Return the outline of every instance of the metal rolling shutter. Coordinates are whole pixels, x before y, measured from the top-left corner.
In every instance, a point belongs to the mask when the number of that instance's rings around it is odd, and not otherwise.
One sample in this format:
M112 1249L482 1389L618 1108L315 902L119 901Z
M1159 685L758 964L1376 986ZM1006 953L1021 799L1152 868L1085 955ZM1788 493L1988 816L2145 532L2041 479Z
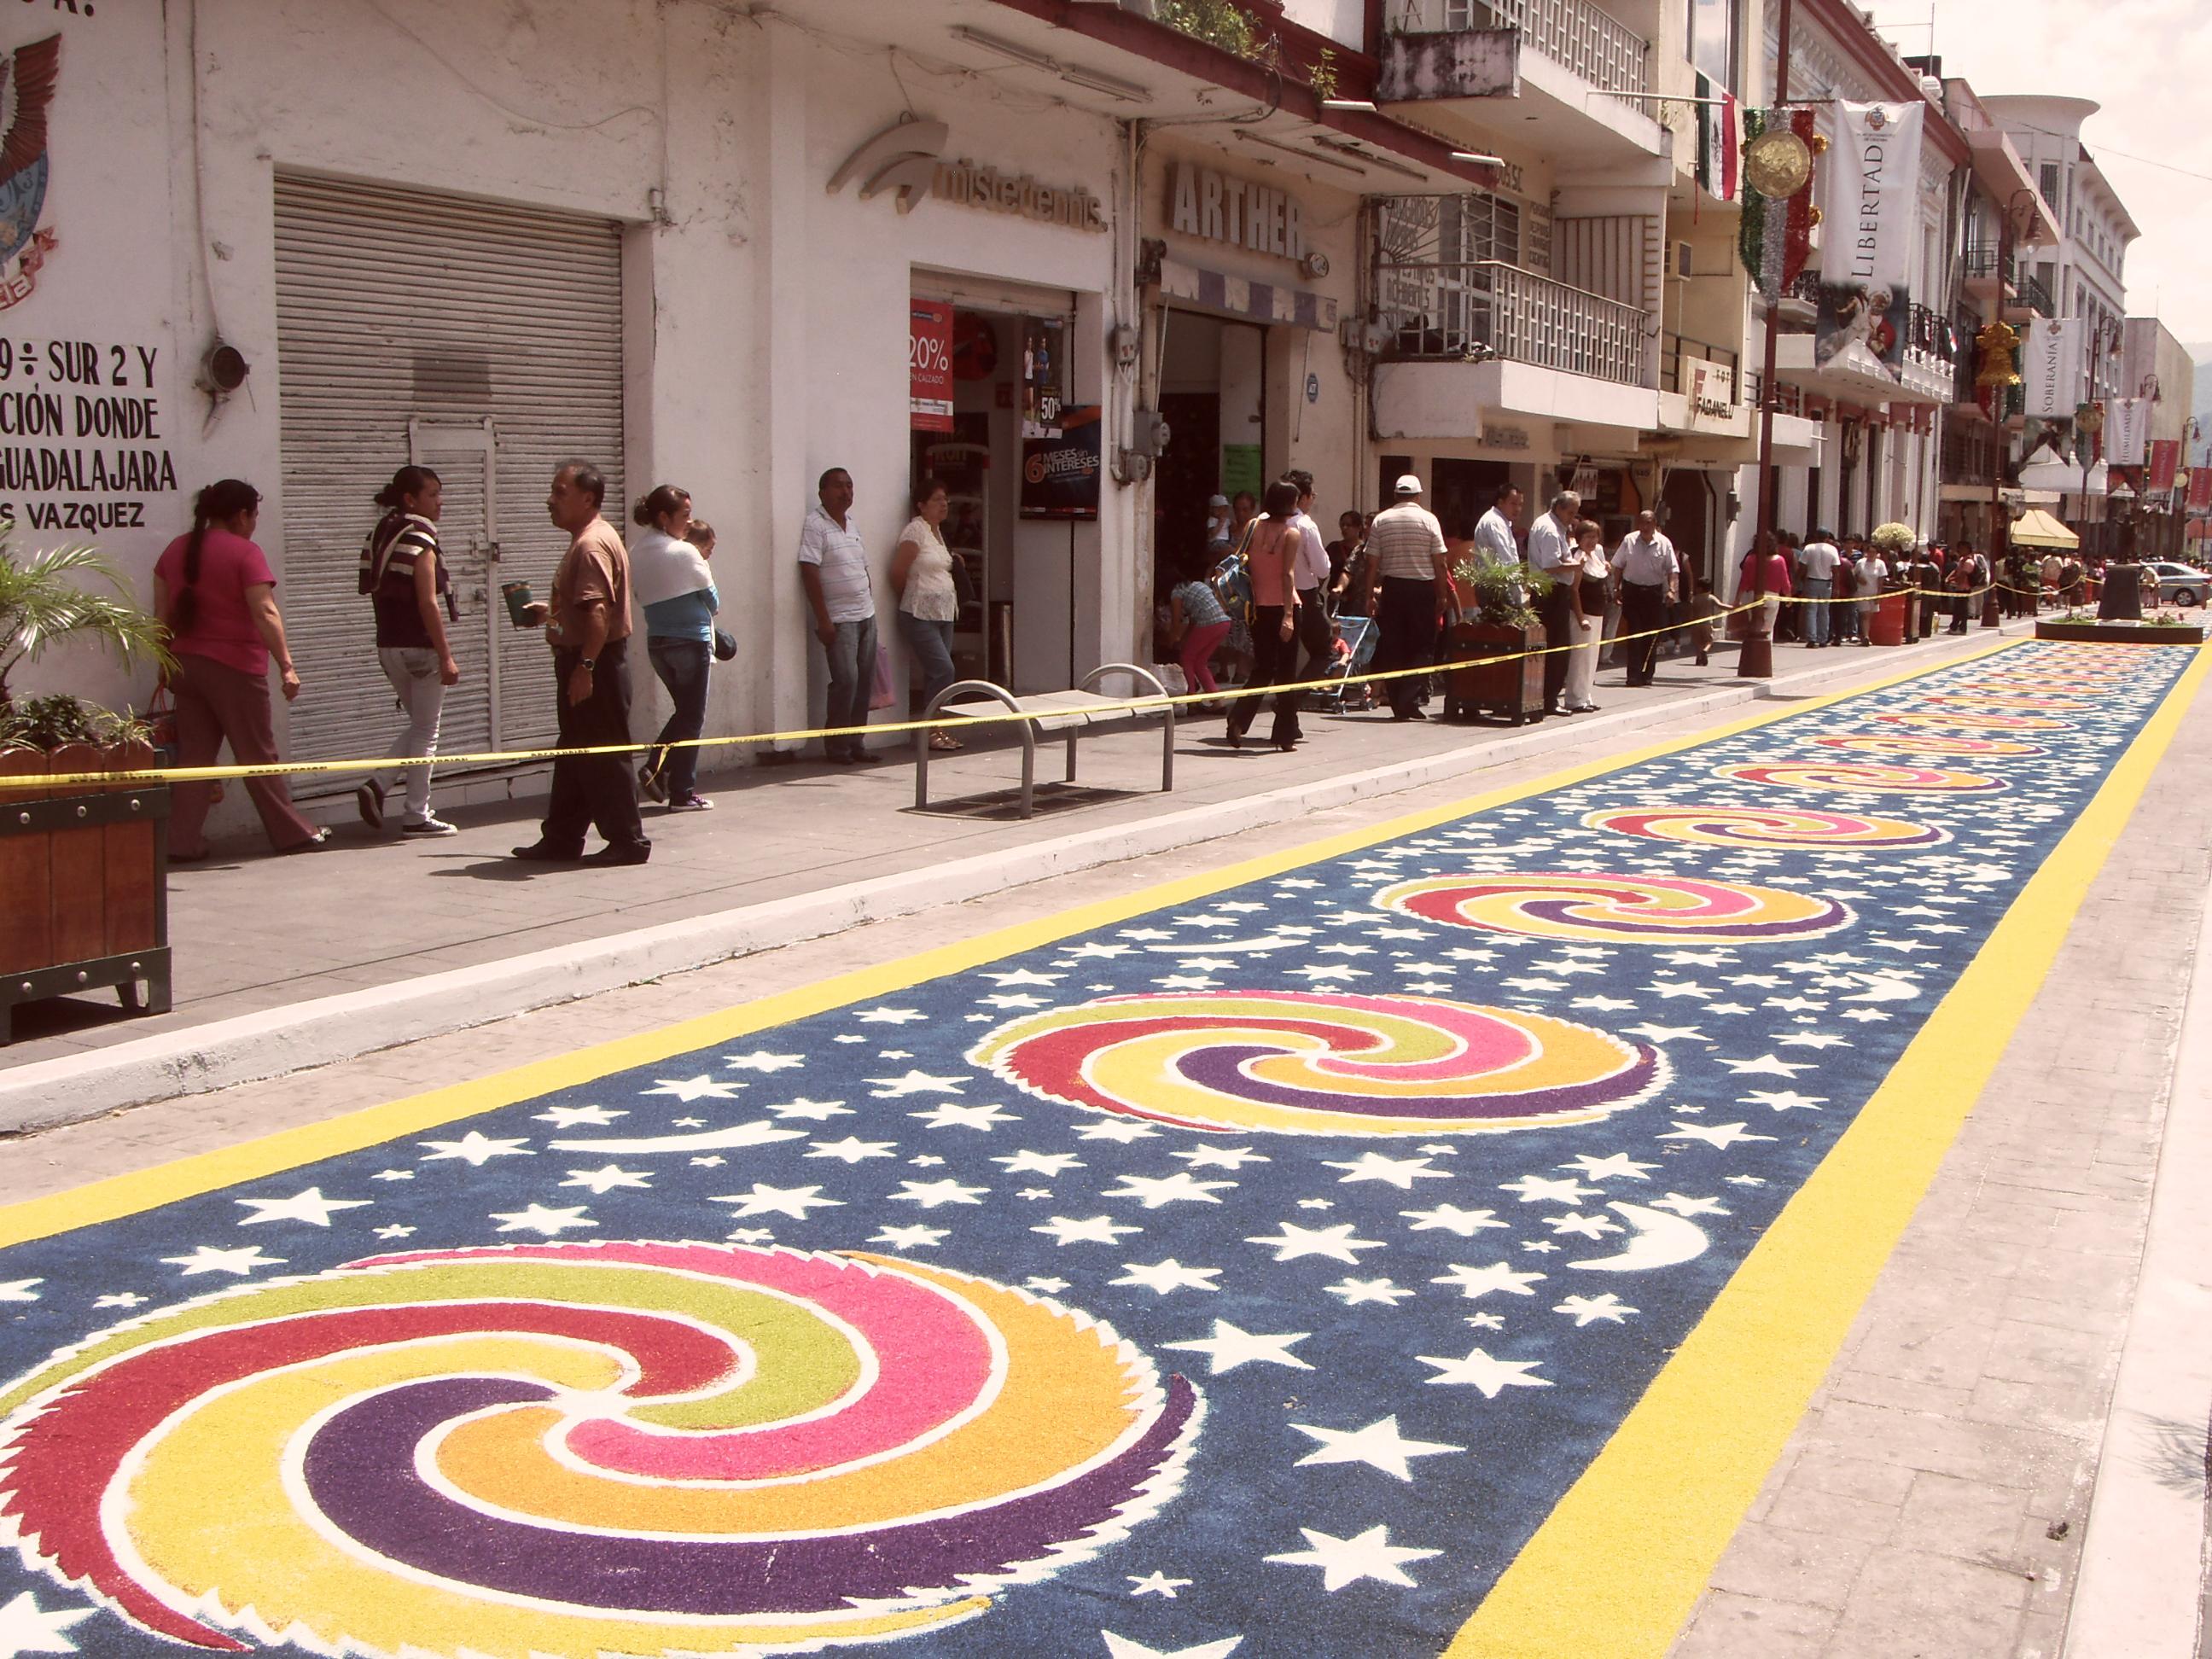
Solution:
M289 757L304 760L384 754L398 720L376 663L369 605L356 590L359 545L376 515L371 498L410 456L410 421L447 426L491 420L496 476L488 504L500 562L479 568L496 627L472 604L451 624L465 680L449 695L441 748L448 753L546 744L555 734L553 686L543 635L506 625L498 582L526 580L542 599L566 540L546 520L544 495L556 461L582 456L607 472L609 514L618 519L623 495L620 227L611 222L390 186L279 174L274 195L283 487L283 559L279 594L304 690L290 712ZM483 489L448 478L448 560L459 584L466 552L453 542L455 510ZM489 696L495 653L498 697Z

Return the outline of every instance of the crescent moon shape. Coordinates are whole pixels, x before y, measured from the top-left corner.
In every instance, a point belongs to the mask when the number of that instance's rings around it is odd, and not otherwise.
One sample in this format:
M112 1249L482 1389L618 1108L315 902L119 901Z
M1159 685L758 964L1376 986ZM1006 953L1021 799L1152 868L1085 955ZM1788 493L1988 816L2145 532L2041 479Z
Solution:
M1626 1250L1609 1257L1577 1261L1566 1265L1576 1269L1614 1272L1640 1272L1678 1264L1699 1255L1710 1246L1706 1232L1687 1218L1627 1202L1614 1202L1607 1206L1626 1218L1636 1231Z
M556 1150L575 1152L601 1152L611 1154L673 1152L752 1146L804 1137L801 1131L777 1129L766 1119L721 1130L663 1137L555 1140L549 1144Z
M1267 934L1244 940L1222 940L1200 938L1147 945L1147 950L1152 952L1172 955L1198 955L1231 951L1265 952L1306 945L1311 942L1303 936Z

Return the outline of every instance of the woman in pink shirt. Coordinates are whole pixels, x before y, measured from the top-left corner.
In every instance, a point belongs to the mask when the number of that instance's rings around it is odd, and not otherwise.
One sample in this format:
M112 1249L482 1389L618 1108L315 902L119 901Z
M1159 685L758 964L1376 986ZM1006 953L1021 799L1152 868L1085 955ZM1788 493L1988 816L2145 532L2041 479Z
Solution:
M1280 481L1269 486L1265 499L1267 518L1254 524L1245 556L1253 597L1252 636L1255 665L1246 690L1286 683L1295 678L1297 595L1293 568L1302 535L1296 520L1300 491L1294 483ZM1278 692L1274 698L1270 740L1278 749L1288 751L1302 736L1297 715L1302 692ZM1227 738L1232 749L1238 746L1257 714L1259 697L1248 694L1233 700L1227 720Z
M259 493L243 480L225 479L202 489L195 500L193 529L168 545L155 565L155 605L178 665L168 678L174 704L180 767L212 766L226 738L240 765L277 763L267 678L270 657L276 658L286 700L295 699L301 689L274 598L275 576L252 536L258 526ZM331 837L295 810L282 777L263 776L245 781L270 842L279 852L322 845ZM184 781L175 787L169 827L169 856L172 862L193 862L208 857L204 823L213 794L210 783Z

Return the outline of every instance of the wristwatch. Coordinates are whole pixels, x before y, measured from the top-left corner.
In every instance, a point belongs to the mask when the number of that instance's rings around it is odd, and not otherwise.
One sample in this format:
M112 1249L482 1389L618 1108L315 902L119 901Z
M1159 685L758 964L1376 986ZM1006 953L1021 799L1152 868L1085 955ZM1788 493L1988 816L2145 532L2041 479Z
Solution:
M579 659L579 665L588 671L595 668L596 659L589 656L585 656Z

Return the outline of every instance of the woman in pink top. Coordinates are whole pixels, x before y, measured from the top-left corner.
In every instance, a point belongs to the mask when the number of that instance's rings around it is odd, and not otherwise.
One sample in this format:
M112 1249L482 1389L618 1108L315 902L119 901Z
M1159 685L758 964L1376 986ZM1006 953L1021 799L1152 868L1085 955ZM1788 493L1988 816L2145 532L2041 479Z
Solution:
M1253 595L1252 636L1255 666L1246 690L1279 684L1295 678L1297 592L1293 569L1302 536L1296 522L1300 491L1294 483L1280 481L1269 486L1265 499L1266 519L1254 525L1245 557ZM1287 752L1302 736L1297 716L1300 692L1279 692L1274 698L1271 743ZM1233 700L1226 723L1230 746L1237 747L1256 716L1259 697L1248 694Z
M177 664L168 680L175 707L179 766L189 768L213 765L226 738L240 764L267 764L277 762L266 674L273 654L287 701L295 698L301 688L274 598L275 578L262 551L251 538L258 525L259 495L248 483L229 478L207 486L195 498L193 530L170 544L155 564L155 603ZM245 781L270 842L278 852L324 844L331 836L295 810L282 777L263 776ZM175 786L169 828L169 857L173 862L195 862L209 856L204 830L213 789L207 782L184 782Z

